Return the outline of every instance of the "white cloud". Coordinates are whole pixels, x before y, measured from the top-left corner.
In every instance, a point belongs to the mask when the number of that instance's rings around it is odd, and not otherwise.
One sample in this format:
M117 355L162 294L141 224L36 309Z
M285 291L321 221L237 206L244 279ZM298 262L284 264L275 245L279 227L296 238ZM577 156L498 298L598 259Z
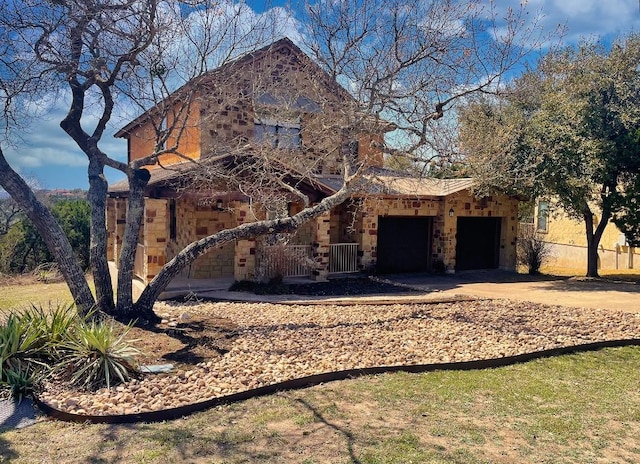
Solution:
M83 167L88 165L87 158L77 145L61 128L59 124L66 114L70 97L68 92L55 95L51 94L36 101L25 103L25 110L30 117L24 127L15 129L10 145L3 149L6 157L12 167L20 170L38 168L49 166ZM100 146L108 155L121 160L126 157L126 144L123 140L112 139L113 129L103 139ZM99 116L95 113L101 109L91 104L89 99L85 115L82 121L87 131L91 131L97 122Z
M564 44L569 45L577 43L581 38L600 38L607 39L633 31L640 31L640 13L638 0L529 0L528 5L530 18L535 18L537 12L541 12L540 22L546 31L550 32L560 25L566 26L566 34L563 39ZM521 1L513 0L496 0L495 4L499 11L503 13L510 7L515 9L519 7Z

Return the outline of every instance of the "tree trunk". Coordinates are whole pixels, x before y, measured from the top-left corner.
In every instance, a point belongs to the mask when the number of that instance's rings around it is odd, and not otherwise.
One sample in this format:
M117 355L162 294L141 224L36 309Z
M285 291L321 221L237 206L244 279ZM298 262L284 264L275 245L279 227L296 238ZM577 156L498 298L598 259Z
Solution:
M599 277L598 266L598 247L604 231L611 217L611 213L610 209L605 207L602 212L602 217L594 231L594 220L593 213L587 208L583 214L586 229L587 247L587 270L586 277Z
M140 169L129 176L129 195L125 229L123 234L122 247L119 258L118 277L118 295L116 308L114 314L117 318L125 320L142 319L149 321L155 321L160 320L152 310L152 306L141 308L134 307L132 296L133 273L139 233L144 215L144 190L150 178L150 173L145 169Z
M51 213L36 197L32 190L24 181L8 164L0 148L0 184L7 191L37 228L49 250L55 259L68 285L77 307L82 314L87 314L95 305L95 301L84 275L83 271L77 263L73 250L64 232Z
M112 314L114 307L114 298L111 277L109 271L108 263L106 259L107 253L106 205L107 189L107 183L103 172L104 168L95 156L90 158L88 173L89 184L88 199L91 209L90 260L96 293L96 297L98 309L108 314Z

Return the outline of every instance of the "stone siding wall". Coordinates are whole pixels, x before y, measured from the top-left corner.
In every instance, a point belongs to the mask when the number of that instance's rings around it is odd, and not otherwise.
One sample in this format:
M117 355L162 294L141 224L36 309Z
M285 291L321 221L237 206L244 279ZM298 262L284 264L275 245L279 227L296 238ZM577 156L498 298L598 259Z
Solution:
M354 124L353 111L344 95L333 81L305 56L285 45L257 56L250 63L242 62L226 68L215 76L215 81L204 85L199 100L202 130L200 144L203 153L233 150L254 142L255 120L267 120L283 123L299 123L301 131L301 148L297 150L286 149L279 153L267 143L264 147L254 146L257 150L263 149L270 156L282 156L283 161L299 170L325 174L339 174L342 168L340 157L350 142L356 142L358 155L372 165L381 165L382 159L381 145L371 142L381 140L383 128L360 128L357 134L343 129ZM361 135L372 130L375 135Z
M429 199L404 199L400 198L392 199L369 198L364 200L360 209L357 223L358 231L358 241L361 254L361 261L360 265L363 270L370 271L374 270L377 259L378 222L379 216L429 217L434 217L433 228L434 232L432 254L432 261L442 260L444 256L442 237L442 200L437 198Z
M236 281L247 280L253 280L255 276L256 266L256 250L257 244L255 239L237 240L235 246L234 269L234 276ZM256 213L252 210L248 204L237 201L233 203L234 216L237 226L257 220Z
M145 270L146 280L149 281L154 278L166 263L167 257L167 243L169 234L167 217L168 211L167 200L161 199L146 199L145 204L143 231L143 244L145 248L146 256L146 261L144 265Z
M166 128L174 127L164 146L168 148L177 147L177 151L181 156L170 153L161 155L160 160L163 166L184 162L183 155L192 159L197 159L201 157L200 137L200 102L196 99L190 102L188 110L182 107L185 103L180 101L174 105L174 110L167 113ZM161 127L160 121L153 122L149 120L132 129L128 137L128 156L130 161L142 158L154 152L157 141L156 129ZM174 114L182 114L181 120L174 122ZM155 169L158 165L153 165L148 168Z
M340 205L331 211L330 243L357 243L357 228L358 216L357 205L347 200L346 202Z
M107 240L107 261L114 261L116 226L116 209L115 207L116 199L112 198L107 198L106 218Z
M112 255L114 262L118 265L126 221L127 205L127 200L118 198L120 199L114 199L113 204L113 213L110 213L115 220L114 225L115 229L111 231L112 237L111 243L113 247Z

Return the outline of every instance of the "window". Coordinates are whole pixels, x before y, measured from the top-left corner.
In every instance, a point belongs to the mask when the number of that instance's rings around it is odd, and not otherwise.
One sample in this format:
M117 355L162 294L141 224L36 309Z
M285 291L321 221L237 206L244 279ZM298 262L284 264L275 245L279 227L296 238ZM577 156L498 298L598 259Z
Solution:
M548 232L548 225L549 201L539 201L537 209L537 231L544 232Z
M283 122L267 119L255 120L254 136L257 143L267 144L273 148L294 149L301 147L301 134L299 122Z
M169 234L171 240L176 240L177 234L177 222L176 203L176 199L169 199Z

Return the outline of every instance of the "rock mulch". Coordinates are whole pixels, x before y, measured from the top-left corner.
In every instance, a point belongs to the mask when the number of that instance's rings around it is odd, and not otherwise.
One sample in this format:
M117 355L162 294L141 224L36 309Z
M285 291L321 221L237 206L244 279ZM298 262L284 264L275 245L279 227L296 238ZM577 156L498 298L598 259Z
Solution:
M184 304L158 303L155 309L167 319L180 317L183 313L228 318L238 326L239 335L228 352L218 359L201 363L188 370L181 370L170 374L150 375L118 387L85 394L55 390L42 392L40 399L57 409L79 414L104 415L130 414L181 406L298 377L338 370L379 366L455 362L493 358L599 341L640 338L640 314L561 307L502 300L477 300L454 303L367 305L292 305L257 303L202 303Z

